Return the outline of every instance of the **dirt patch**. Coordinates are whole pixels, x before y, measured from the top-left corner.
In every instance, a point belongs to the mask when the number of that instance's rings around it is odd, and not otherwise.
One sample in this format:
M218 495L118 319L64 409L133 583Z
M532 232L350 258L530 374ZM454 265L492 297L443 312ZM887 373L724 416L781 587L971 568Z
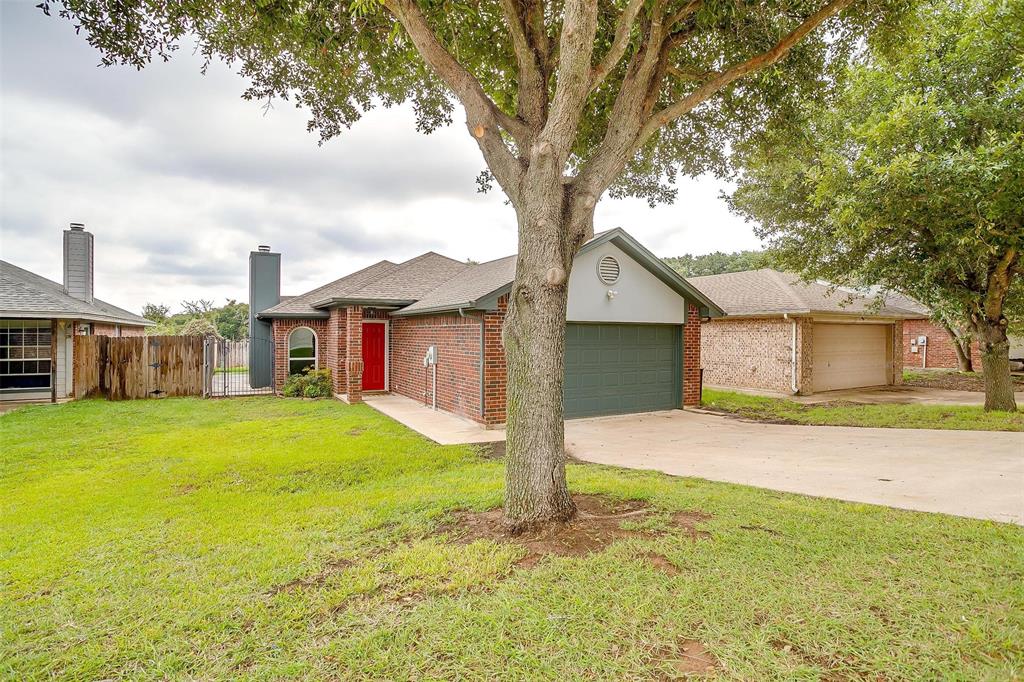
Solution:
M468 544L481 539L518 545L526 549L526 555L516 563L523 567L531 567L545 556L583 556L603 550L617 539L636 537L651 537L657 535L658 531L622 527L625 522L640 522L656 511L645 502L633 500L625 501L610 500L601 496L580 494L572 496L578 510L577 516L571 522L549 524L536 529L516 534L511 534L504 524L502 508L480 512L458 511L452 523L443 526L438 532L456 536L455 543ZM672 516L672 524L688 531L694 539L707 534L694 528L692 524L708 519L706 515L694 512L684 512Z
M643 555L652 566L670 576L678 576L681 572L680 570L676 565L672 563L664 556L656 553L651 552Z
M740 525L739 528L750 531L758 531L777 536L782 536L783 534L777 530L758 525Z
M675 645L661 647L653 651L651 662L661 668L669 668L672 672L661 679L673 679L683 676L702 675L713 671L720 666L717 659L700 641L680 638Z
M320 572L312 576L304 578L298 578L288 582L275 586L268 591L271 595L289 591L306 587L319 587L325 584L328 579L334 574L341 572L354 565L354 561L347 559L337 559L328 562Z
M904 378L904 385L949 390L956 390L978 392L984 392L984 375L978 372L972 373L962 373L954 371L927 370L908 370L913 373ZM1024 390L1024 375L1014 374L1011 378L1016 391Z
M366 428L361 426L357 426L350 429L346 432L346 435L351 436L356 436L360 435L365 432Z

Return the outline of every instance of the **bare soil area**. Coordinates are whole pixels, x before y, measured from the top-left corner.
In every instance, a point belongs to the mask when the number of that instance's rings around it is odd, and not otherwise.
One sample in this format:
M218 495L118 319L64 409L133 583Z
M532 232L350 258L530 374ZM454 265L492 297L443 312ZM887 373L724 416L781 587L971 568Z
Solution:
M632 537L649 537L665 532L628 526L627 521L641 522L649 515L656 511L645 502L633 500L623 501L610 500L601 496L577 494L572 497L578 508L578 515L571 522L550 524L523 533L511 534L504 524L502 509L498 508L482 512L458 512L453 522L441 528L440 532L456 536L455 543L468 544L480 539L520 545L527 552L517 565L524 567L532 566L545 556L581 556L601 551L617 539ZM710 518L701 512L679 512L671 517L670 526L688 532L693 540L708 534L704 531L697 530L696 524ZM667 559L652 564L666 571Z
M949 390L957 390L977 392L984 392L984 375L979 372L965 373L949 370L908 370L904 378L904 385ZM1016 390L1024 390L1024 374L1015 374L1011 377Z

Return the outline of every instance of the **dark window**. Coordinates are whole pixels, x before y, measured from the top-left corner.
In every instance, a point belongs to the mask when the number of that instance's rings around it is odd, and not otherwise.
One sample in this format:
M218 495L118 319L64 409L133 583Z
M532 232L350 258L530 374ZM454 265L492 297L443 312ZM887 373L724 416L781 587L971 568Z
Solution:
M0 320L0 390L49 389L51 385L52 352L51 347L52 340L50 322L35 320Z

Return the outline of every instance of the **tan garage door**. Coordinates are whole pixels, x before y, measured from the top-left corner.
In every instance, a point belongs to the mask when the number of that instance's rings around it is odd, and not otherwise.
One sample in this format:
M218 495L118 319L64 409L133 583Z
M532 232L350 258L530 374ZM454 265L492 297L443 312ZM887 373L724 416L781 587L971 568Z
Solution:
M867 386L885 385L889 383L888 342L890 330L890 325L860 324L830 324L814 323L812 347L813 391L817 392Z

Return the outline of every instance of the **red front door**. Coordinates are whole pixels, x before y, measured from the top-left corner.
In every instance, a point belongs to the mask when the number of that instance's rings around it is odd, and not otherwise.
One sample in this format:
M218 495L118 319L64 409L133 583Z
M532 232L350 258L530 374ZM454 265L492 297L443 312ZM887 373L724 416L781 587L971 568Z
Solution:
M364 364L362 380L362 387L364 391L385 391L385 369L386 365L385 340L386 323L373 323L363 322L362 327L362 357Z

